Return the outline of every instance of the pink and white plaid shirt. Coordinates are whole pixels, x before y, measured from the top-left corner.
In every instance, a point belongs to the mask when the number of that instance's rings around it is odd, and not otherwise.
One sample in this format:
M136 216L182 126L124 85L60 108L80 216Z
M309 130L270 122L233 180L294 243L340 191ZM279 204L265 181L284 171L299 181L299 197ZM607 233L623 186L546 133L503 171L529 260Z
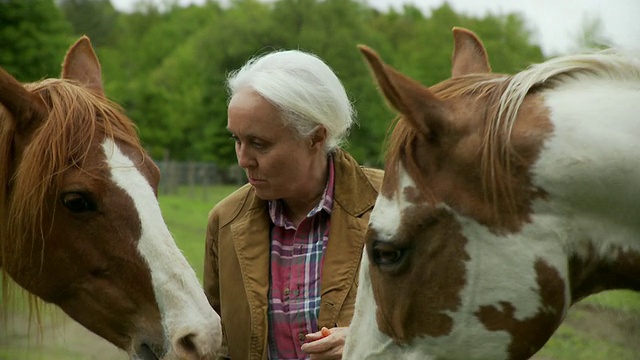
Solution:
M297 229L285 216L282 201L269 201L269 212L273 225L271 232L270 263L270 283L268 316L269 322L268 349L269 359L274 360L309 359L309 356L300 350L307 333L318 331L317 321L319 314L321 296L320 292L323 260L323 255L327 246L334 191L334 168L333 157L329 156L329 178L322 199L300 224Z

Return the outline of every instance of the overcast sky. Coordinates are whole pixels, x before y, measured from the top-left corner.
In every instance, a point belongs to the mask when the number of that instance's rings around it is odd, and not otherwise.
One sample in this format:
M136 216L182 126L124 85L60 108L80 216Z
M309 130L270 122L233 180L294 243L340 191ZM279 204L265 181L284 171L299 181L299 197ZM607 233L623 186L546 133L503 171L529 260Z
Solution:
M612 42L612 45L626 49L640 51L640 0L447 0L456 12L476 16L481 16L491 13L497 15L515 12L521 13L525 18L530 29L546 55L564 54L575 50L577 39L586 22L598 19L601 23L604 38ZM367 0L370 5L385 10L392 6L400 8L403 3L411 3L422 9L426 15L430 15L430 9L441 5L444 0ZM111 0L116 8L126 11L131 9L131 5L136 0ZM205 0L178 0L182 3L203 3ZM165 0L153 0L161 3Z

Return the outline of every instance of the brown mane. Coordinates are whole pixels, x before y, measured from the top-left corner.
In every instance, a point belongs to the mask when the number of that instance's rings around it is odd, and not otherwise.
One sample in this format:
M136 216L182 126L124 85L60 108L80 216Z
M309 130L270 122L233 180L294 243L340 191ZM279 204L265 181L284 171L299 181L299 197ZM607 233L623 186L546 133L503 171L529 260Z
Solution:
M135 125L122 112L119 106L68 80L56 79L48 79L41 82L24 85L28 90L41 96L47 105L49 112L48 118L32 136L20 159L14 159L13 146L15 131L3 117L9 116L0 108L0 201L8 206L0 206L0 219L3 225L0 231L0 265L18 265L21 244L27 239L43 237L47 230L42 228L43 215L52 209L44 208L46 194L58 194L62 174L67 169L81 166L91 147L97 141L102 141L101 135L129 144L143 152L137 136ZM7 246L8 241L16 242L11 246ZM3 276L4 288L7 279Z
M484 141L481 149L482 161L483 186L491 196L496 201L500 194L508 197L509 185L499 181L505 176L495 176L504 172L507 168L504 149L497 145L507 143L501 138L505 135L495 131L495 126L497 126L498 106L500 98L511 78L506 75L490 73L483 73L456 77L428 88L440 99L444 100L464 96L472 95L476 96L476 101L482 101L492 105L487 106L484 116L485 120ZM402 120L402 116L398 116L391 125L390 130L393 129L387 143L386 164L394 164L401 162L411 177L418 182L424 194L430 196L430 191L424 183L419 183L425 178L419 166L417 157L413 155L414 142L419 134L410 124ZM390 172L392 177L397 177L396 168L388 168L384 170ZM501 139L496 138L497 134Z

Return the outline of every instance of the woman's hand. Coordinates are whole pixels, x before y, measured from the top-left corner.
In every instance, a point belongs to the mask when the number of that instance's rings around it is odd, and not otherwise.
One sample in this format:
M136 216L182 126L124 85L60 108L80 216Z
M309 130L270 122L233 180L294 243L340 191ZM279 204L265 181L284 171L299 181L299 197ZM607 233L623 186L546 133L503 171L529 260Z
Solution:
M301 346L301 350L309 354L312 360L326 360L341 359L346 337L348 331L348 327L337 327L330 329L323 327L320 331L306 335L307 342Z

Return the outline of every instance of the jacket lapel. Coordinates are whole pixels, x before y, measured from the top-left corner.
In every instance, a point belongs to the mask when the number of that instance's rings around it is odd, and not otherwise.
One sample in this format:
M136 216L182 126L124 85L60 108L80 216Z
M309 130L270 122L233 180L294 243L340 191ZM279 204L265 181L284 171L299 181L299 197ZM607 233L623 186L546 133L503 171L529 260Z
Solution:
M251 208L243 219L231 225L231 231L238 258L251 315L251 328L256 329L263 329L263 334L257 334L249 328L247 333L252 333L250 343L251 353L262 354L266 345L268 327L267 322L269 279L270 225L268 214L264 209L266 205L264 201L254 198Z
M352 157L342 151L338 151L334 156L336 173L335 198L331 219L331 225L328 244L324 257L323 273L321 282L322 294L320 315L318 320L319 326L333 327L337 322L340 311L353 283L357 281L358 271L364 243L364 237L368 223L368 216L364 216L374 205L377 193L362 170Z

